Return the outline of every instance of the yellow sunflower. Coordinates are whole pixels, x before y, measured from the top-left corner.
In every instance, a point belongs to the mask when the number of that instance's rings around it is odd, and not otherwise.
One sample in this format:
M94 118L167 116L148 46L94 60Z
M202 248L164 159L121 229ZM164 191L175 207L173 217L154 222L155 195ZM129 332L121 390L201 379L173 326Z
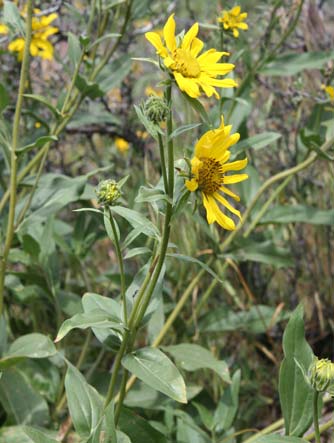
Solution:
M216 222L225 229L230 230L235 230L235 223L231 218L223 213L221 208L218 203L225 207L232 213L241 218L240 212L232 206L222 194L225 194L237 201L241 199L225 185L235 184L248 178L248 174L243 174L225 175L229 171L238 171L246 167L247 163L247 159L239 160L228 163L230 156L229 148L237 142L240 136L238 133L230 134L232 126L224 126L224 120L222 115L220 128L213 130L209 130L200 138L195 147L195 154L191 161L191 170L192 178L186 181L185 185L189 191L201 191L204 206L206 210L208 223Z
M49 25L58 18L58 14L53 13L47 16L33 17L32 20L32 35L30 47L30 52L31 56L51 60L53 57L53 46L48 39L52 35L58 32L58 28ZM22 36L13 40L8 46L9 51L16 52L18 53L18 60L21 61L23 57L25 42L25 40ZM40 9L34 9L34 14L40 14ZM26 7L21 14L25 19L26 13Z
M201 90L210 98L213 94L216 98L220 97L214 87L230 88L238 85L233 79L219 79L218 76L225 75L234 70L234 65L230 63L217 63L223 55L230 55L225 52L219 52L212 48L199 55L203 48L204 44L197 36L199 29L198 23L194 24L182 38L175 38L175 22L173 13L167 21L163 29L164 44L158 32L149 32L145 34L146 39L156 48L158 54L163 60L164 64L173 75L179 88L192 98L198 98L201 94Z
M240 6L234 6L231 10L227 11L223 11L222 16L217 21L222 23L225 30L231 29L235 38L238 38L239 34L239 29L244 30L248 30L248 24L243 22L247 17L248 14L246 12L242 13Z

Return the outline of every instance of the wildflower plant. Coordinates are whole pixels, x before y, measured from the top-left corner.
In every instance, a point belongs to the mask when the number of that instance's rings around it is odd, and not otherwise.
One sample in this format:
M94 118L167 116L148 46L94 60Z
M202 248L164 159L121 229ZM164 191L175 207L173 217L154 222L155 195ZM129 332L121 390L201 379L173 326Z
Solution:
M285 244L287 238L300 249L301 233L294 227L300 222L326 228L319 237L328 235L334 211L291 203L301 195L314 196L315 181L301 192L296 175L321 161L322 171L332 160L333 135L331 122L313 128L303 120L290 130L278 129L281 119L287 125L299 117L304 119L305 105L289 119L282 115L268 122L269 130L262 130L276 108L258 93L260 81L275 101L277 72L281 69L302 73L305 66L315 67L313 57L296 53L298 64L280 52L299 21L303 1L293 10L286 33L276 42L280 29L275 15L282 2L274 2L265 34L269 42L255 38L250 29L243 42L231 40L225 48L222 31L238 36L240 30L247 30L246 14L238 5L222 13L217 27L217 5L208 4L209 23L184 18L191 6L168 5L162 32L153 30L162 23L155 3L129 1L54 2L50 5L30 0L23 2L1 2L0 28L6 80L0 79L0 421L0 443L14 442L159 443L176 442L303 443L313 420L316 443L326 428L319 427L320 399L325 392L333 393L333 363L326 358L317 359L306 340L303 305L294 306L298 291L297 285L288 292L294 263ZM327 112L323 97L316 97L315 126ZM254 424L267 408L265 426L259 435ZM270 275L272 296L268 299L262 274ZM47 59L53 73L43 71L43 63L33 57ZM273 375L277 376L280 408L271 402L278 397ZM269 422L279 409L284 420ZM328 53L316 59L328 63ZM320 315L321 328L330 327ZM20 64L8 52L17 52ZM290 145L294 133L296 153ZM20 70L17 82L10 77ZM331 259L320 261L331 268Z

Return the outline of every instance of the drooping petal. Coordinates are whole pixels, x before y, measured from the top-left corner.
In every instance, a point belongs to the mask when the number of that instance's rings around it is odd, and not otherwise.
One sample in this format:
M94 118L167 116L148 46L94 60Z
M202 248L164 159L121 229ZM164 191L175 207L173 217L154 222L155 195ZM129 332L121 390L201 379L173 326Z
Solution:
M235 209L226 199L217 192L213 194L213 197L217 200L231 212L239 217L239 219L241 219L241 215L239 210Z
M227 230L233 230L235 229L235 225L234 221L223 213L217 204L213 196L207 196L208 201L208 205L210 208L214 218L220 226Z
M237 201L240 201L240 197L228 188L224 186L222 186L218 189L222 192L223 192Z

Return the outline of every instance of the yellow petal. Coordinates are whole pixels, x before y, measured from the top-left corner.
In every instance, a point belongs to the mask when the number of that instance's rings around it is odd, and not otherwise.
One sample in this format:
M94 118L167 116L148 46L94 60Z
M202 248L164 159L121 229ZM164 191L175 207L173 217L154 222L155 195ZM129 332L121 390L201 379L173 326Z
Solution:
M197 187L198 189L198 184L196 180L194 179L190 179L192 180L187 180L185 181L185 185L188 190L192 192L196 191Z
M224 172L234 170L239 170L244 169L247 165L248 161L246 157L245 159L236 161L229 163L226 164L222 166L222 172Z
M223 192L237 201L240 201L240 197L229 189L229 188L224 187L226 186L222 186L218 189L222 192Z
M241 218L241 216L240 211L239 211L232 206L226 199L217 192L216 191L213 195L213 197L217 200L223 205L231 212L239 217L240 220Z
M200 39L196 38L194 38L192 42L190 51L192 56L196 58L197 56L201 51L204 45L204 44Z
M160 37L157 33L153 32L149 32L145 33L145 35L146 38L156 49L157 54L164 58L165 57L167 57L168 53L166 48L163 46L162 41Z
M216 218L213 210L212 203L207 196L203 193L202 192L203 204L206 210L207 216L207 220L209 224L211 224L216 221Z
M166 44L167 47L170 52L172 52L176 49L175 28L176 24L175 26L174 14L172 14L168 19L163 29L163 33Z
M185 35L182 41L181 47L185 50L190 50L190 47L193 40L197 35L199 30L199 26L198 23L195 23L188 31Z
M245 180L249 177L248 176L247 174L234 174L236 175L226 176L225 176L223 180L224 184L232 184L240 182Z
M234 230L235 228L235 224L233 220L229 217L224 214L215 201L214 197L212 196L207 196L208 202L208 206L209 206L215 220L222 227L227 230Z

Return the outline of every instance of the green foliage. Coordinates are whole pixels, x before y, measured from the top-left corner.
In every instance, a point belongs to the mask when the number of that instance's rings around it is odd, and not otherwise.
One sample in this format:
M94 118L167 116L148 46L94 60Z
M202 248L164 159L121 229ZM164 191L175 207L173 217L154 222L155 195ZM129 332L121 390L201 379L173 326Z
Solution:
M314 427L316 443L330 443L323 429L333 426L328 421L318 430L318 421L325 422L333 408L321 391L330 384L333 326L328 312L332 312L333 234L334 85L329 2L295 2L294 8L285 1L242 1L241 12L247 12L248 31L239 28L239 37L216 22L223 14L216 2L118 1L33 2L32 34L29 38L26 2L0 2L1 81L0 86L0 443L278 443L302 443L310 440ZM175 14L177 48L171 51L174 41L172 29L164 26L170 14ZM162 29L162 45L168 44L168 58L157 35L147 34ZM232 231L222 228L224 217L234 220ZM310 380L321 380L315 395ZM30 46L30 57L23 55L23 44ZM236 79L238 87L219 87ZM327 362L311 368L311 361Z

